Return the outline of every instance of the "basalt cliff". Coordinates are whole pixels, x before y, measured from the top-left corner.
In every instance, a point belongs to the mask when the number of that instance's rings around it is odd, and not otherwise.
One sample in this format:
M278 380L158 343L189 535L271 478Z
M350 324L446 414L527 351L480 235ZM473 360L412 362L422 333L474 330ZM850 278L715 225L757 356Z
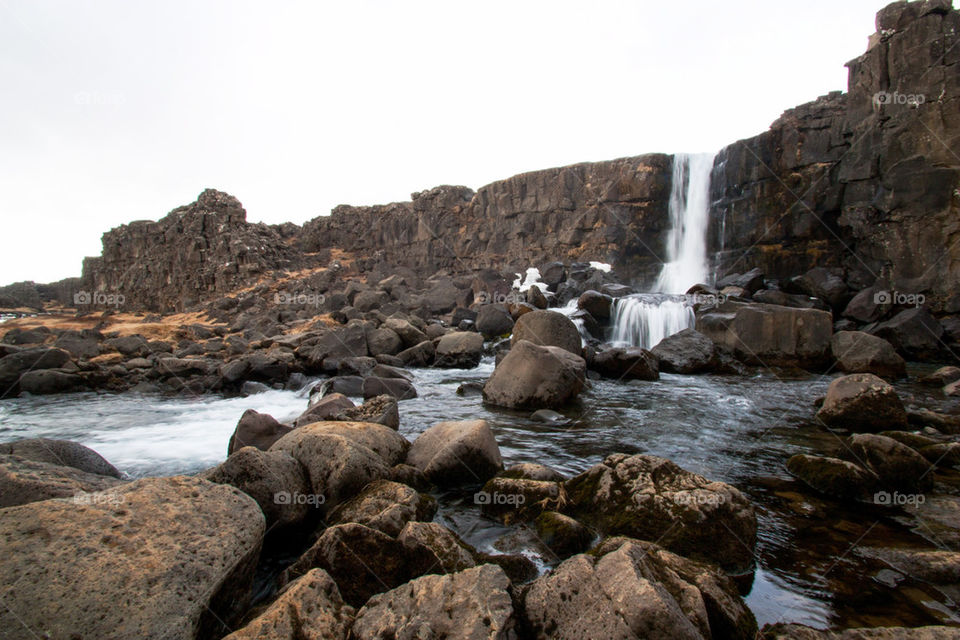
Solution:
M818 266L830 269L854 292L874 285L923 296L935 313L960 312L960 63L960 13L946 0L895 3L880 11L866 53L849 63L848 88L787 111L764 133L729 145L717 154L712 174L708 253L716 276L758 268L769 278L784 280ZM165 312L191 309L262 281L329 266L332 259L347 258L358 274L388 275L400 268L423 279L440 272L453 276L475 275L486 270L511 273L547 263L598 260L612 264L619 279L644 290L653 284L665 256L672 157L664 154L647 155L531 172L480 187L444 186L412 194L412 201L372 206L341 206L300 226L251 224L237 198L209 189L195 203L176 209L157 222L135 222L104 233L102 256L84 260L82 279L37 286L20 284L0 290L0 307L54 299L68 304L76 289L123 293L126 308Z

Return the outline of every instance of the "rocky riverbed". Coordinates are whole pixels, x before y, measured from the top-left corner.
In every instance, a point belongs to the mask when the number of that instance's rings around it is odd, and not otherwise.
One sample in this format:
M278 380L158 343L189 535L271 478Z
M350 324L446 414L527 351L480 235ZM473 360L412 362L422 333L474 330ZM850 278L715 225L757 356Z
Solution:
M106 232L102 256L86 259L81 277L44 285L25 281L0 288L0 635L12 638L343 638L591 638L960 638L960 305L956 296L957 114L959 13L943 0L892 4L880 11L866 52L851 63L849 88L788 111L765 133L704 157L656 154L533 172L473 189L447 185L412 194L410 203L339 208L302 226L251 224L238 198L212 189L155 222L135 222ZM891 99L900 91L925 98L906 105Z

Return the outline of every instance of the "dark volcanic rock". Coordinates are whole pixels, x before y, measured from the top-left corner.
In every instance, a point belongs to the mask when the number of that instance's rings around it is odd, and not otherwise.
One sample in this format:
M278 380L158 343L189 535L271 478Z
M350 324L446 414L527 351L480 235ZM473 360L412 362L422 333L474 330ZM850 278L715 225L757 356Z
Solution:
M513 330L512 342L514 346L525 340L535 345L558 347L578 356L582 355L582 340L575 324L564 315L554 311L540 310L524 314L517 322Z
M877 376L867 373L861 373L839 377L830 384L823 404L815 416L827 426L840 427L856 431L881 431L891 429L901 429L907 426L907 415L901 400L892 386Z
M484 402L508 408L550 408L562 406L576 397L585 385L586 363L582 358L559 347L551 346L539 346L525 340L517 342L498 365L484 386L483 393Z
M228 442L228 456L243 447L252 446L262 450L267 450L284 435L290 432L292 428L279 422L268 414L262 414L252 409L248 409L242 415L233 434Z
M667 337L662 340L650 350L659 361L659 369L665 372L686 374L702 372L710 369L714 362L716 349L714 342L694 329L685 329L680 332Z
M659 360L653 353L640 347L613 347L594 354L588 361L589 368L606 377L618 380L628 379L659 380Z

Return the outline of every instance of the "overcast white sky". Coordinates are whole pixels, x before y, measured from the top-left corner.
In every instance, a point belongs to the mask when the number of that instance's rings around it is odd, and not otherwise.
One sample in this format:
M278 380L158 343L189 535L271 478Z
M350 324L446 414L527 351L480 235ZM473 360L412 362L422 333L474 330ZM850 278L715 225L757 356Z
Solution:
M409 199L409 193L442 184L465 184L473 188L523 171L658 151L709 151L763 131L783 110L847 85L844 63L862 53L884 0L633 1L323 2L0 0L0 284L27 279L47 281L80 274L82 256L100 254L100 235L109 228L137 219L157 219L212 186L239 197L252 221L301 223L341 203L370 204Z

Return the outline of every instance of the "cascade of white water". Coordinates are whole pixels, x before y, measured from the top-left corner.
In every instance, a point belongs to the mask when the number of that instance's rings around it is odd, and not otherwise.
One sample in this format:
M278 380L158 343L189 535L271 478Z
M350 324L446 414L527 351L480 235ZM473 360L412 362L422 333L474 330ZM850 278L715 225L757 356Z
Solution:
M706 236L709 220L709 203L710 179L715 154L676 154L674 158L669 213L672 226L667 239L667 259L662 268L655 289L659 293L634 295L616 299L612 309L610 342L619 346L638 346L650 349L666 337L695 325L695 318L691 303L684 294L691 286L707 281L708 268Z
M636 294L614 300L611 316L612 328L609 342L616 346L638 346L649 349L668 336L693 326L695 320L693 309L684 296L657 294Z
M708 265L706 245L706 236L709 220L710 180L715 154L675 154L673 164L672 186L669 202L669 213L672 226L667 239L667 262L663 265L656 287L656 291L674 294L683 294L693 285L707 281Z

